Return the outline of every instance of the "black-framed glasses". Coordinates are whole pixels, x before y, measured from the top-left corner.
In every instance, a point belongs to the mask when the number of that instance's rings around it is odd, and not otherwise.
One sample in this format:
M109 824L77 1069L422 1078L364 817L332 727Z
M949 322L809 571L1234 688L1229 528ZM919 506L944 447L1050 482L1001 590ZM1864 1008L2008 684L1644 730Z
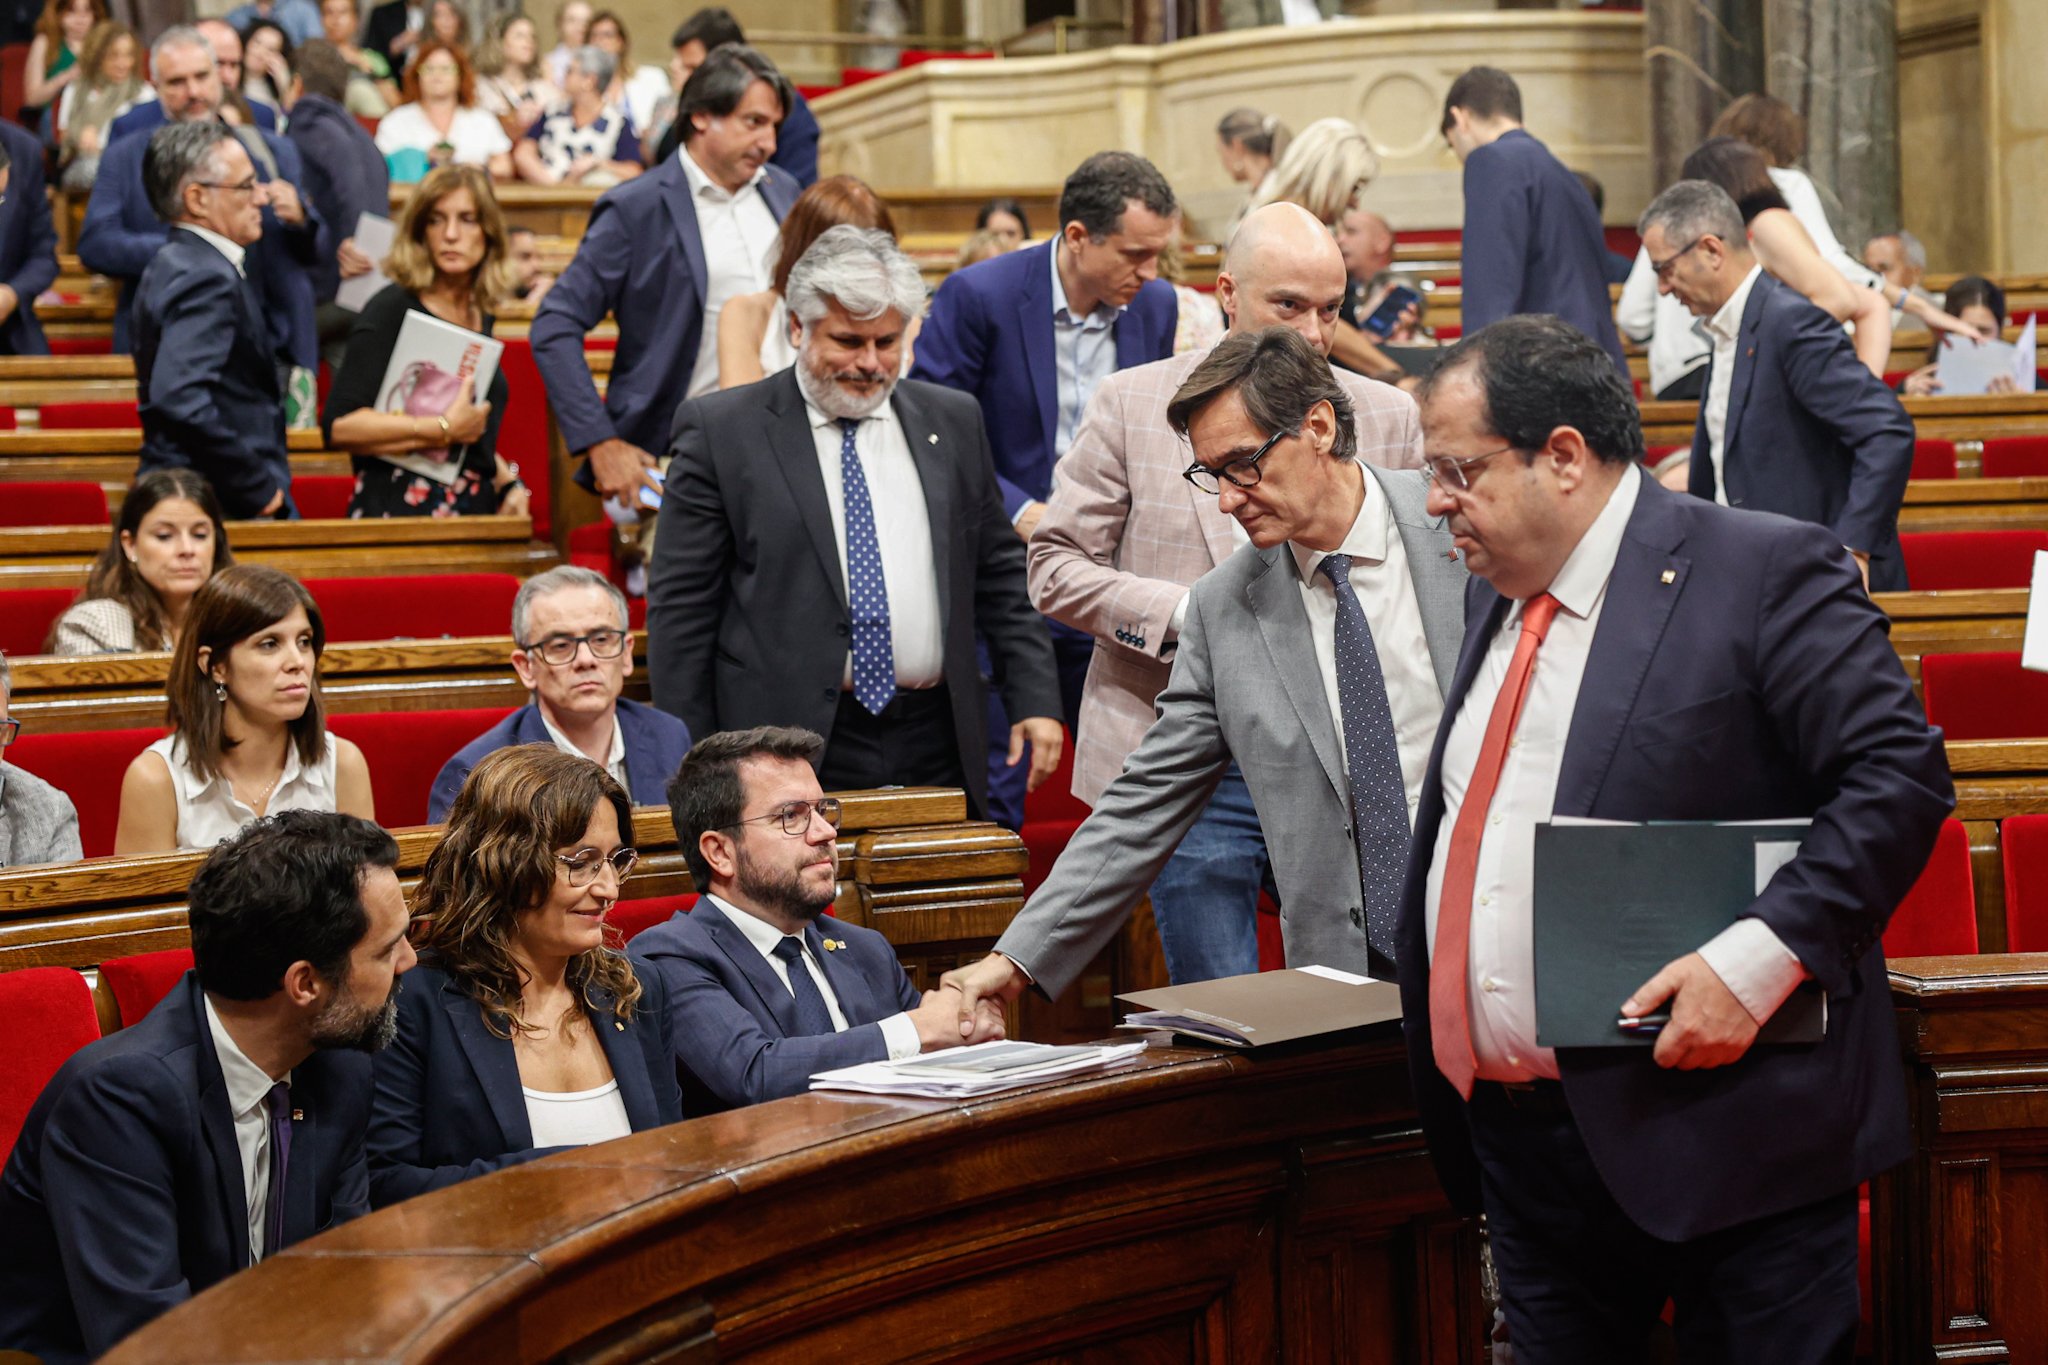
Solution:
M11 719L0 720L0 749L9 746L18 738L20 725L19 721Z
M1701 245L1706 239L1706 235L1702 235L1678 250L1661 262L1651 262L1655 277L1661 281L1668 281L1678 261Z
M619 849L607 858L590 849L581 850L574 854L556 854L556 860L563 865L565 878L571 887L585 887L595 881L602 866L608 863L613 869L619 882L623 883L629 876L639 857L636 849L628 847Z
M1430 481L1457 490L1470 489L1470 483L1465 471L1468 467L1477 465L1497 455L1518 448L1512 445L1505 446L1468 457L1424 456L1425 471Z
M1252 455L1233 459L1217 469L1196 461L1183 471L1182 477L1202 492L1209 494L1219 494L1224 481L1238 488L1252 488L1262 480L1260 462L1283 437L1294 434L1291 430L1273 433Z
M194 182L206 188L236 193L253 193L258 187L260 182L253 176L246 181L232 184L217 182Z
M799 836L807 831L814 813L835 830L839 828L842 812L840 799L825 797L815 801L787 801L766 814L742 819L720 828L735 828L747 824L778 821L784 835Z
M566 666L573 662L580 647L587 645L593 657L601 660L619 657L626 647L627 632L614 629L605 629L578 636L552 635L540 641L521 645L521 650L537 655L550 666Z

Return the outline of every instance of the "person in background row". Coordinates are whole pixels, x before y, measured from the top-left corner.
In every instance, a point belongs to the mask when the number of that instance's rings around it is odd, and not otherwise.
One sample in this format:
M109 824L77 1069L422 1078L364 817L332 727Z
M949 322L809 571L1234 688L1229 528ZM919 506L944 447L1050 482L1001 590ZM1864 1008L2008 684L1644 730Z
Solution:
M537 309L557 277L543 267L536 231L530 227L512 224L508 229L508 247L514 271L514 296L523 302L529 310Z
M330 374L341 372L348 334L358 315L334 302L342 281L368 273L376 264L355 245L354 233L365 213L381 218L390 215L387 165L372 139L343 104L353 71L339 48L317 38L299 48L291 95L287 138L299 149L305 168L306 196L338 242L332 257L314 272L317 327Z
M1177 355L1206 351L1223 337L1228 321L1215 298L1188 283L1182 250L1182 233L1178 218L1174 235L1158 258L1159 276L1172 287L1176 295L1177 315L1173 352Z
M57 110L57 126L60 131L56 160L61 188L75 192L89 190L97 174L101 154L107 144L113 122L138 105L156 100L156 92L141 75L139 46L132 30L116 21L94 27L81 50L77 79L64 90Z
M470 18L467 9L455 0L430 0L421 41L415 45L408 60L408 65L416 64L421 58L424 44L429 41L437 41L462 52L466 57L471 48Z
M565 76L565 93L524 129L514 147L513 162L521 180L547 186L579 184L603 188L642 174L641 148L631 120L623 109L605 102L605 92L612 80L613 58L601 48L587 45L573 54Z
M1241 107L1228 112L1217 125L1218 157L1232 181L1246 187L1245 196L1228 220L1221 238L1226 242L1247 213L1270 189L1275 164L1283 157L1292 138L1291 130L1278 117L1247 107Z
M5 750L18 737L19 723L10 717L11 675L6 655L0 652L0 868L77 861L83 857L76 810L68 796L40 778L4 763Z
M79 600L53 623L45 651L60 655L99 655L175 649L193 597L210 578L234 563L214 489L193 469L173 468L142 473L124 496L111 538L96 557Z
M516 9L500 16L492 25L475 58L479 104L500 119L508 136L517 139L561 96L561 88L550 78L548 66L539 52L537 31L532 20Z
M1350 120L1332 117L1315 121L1288 143L1286 151L1250 199L1251 209L1282 201L1300 205L1333 230L1346 212L1358 207L1361 195L1379 170L1379 160L1363 130Z
M1030 228L1024 207L1016 198L1000 196L986 201L978 211L975 224L976 232L986 232L999 244L1002 251L1016 250L1027 243L1030 237Z
M219 111L223 121L240 128L258 128L274 134L277 130L278 110L272 104L249 101L242 93L246 71L242 38L239 31L222 19L200 19L193 27L207 40L215 54L222 87ZM116 125L114 131L116 138L128 131L125 122Z
M511 143L497 117L476 105L474 75L464 51L431 36L414 48L414 60L404 74L403 89L407 102L391 110L378 124L375 142L391 167L394 183L421 180L429 170L453 164L486 167L491 178L503 180L512 178Z
M1862 263L1892 288L1903 290L1907 298L1918 298L1930 304L1934 302L1933 296L1922 286L1927 264L1926 248L1918 237L1902 228L1872 237L1863 248ZM1894 332L1918 330L1924 325L1920 318L1908 315L1902 303L1894 310ZM1947 308L1948 313L1956 313L1955 308Z
M342 103L351 115L374 119L380 118L402 98L385 58L381 53L358 44L358 16L354 0L321 0L323 35L348 64L349 74ZM351 225L343 224L341 228L346 231Z
M295 47L282 27L269 21L258 21L250 25L244 36L244 74L240 91L251 106L267 106L278 114L282 113L288 102Z
M954 268L957 271L1004 254L1007 250L1001 238L985 228L972 233L963 240L955 259Z
M225 21L247 38L257 23L267 23L279 27L293 46L323 35L321 16L315 0L250 0L228 12Z
M697 10L673 31L670 42L673 53L669 72L679 103L682 88L711 51L728 44L745 44L744 32L729 10L721 6ZM799 189L807 188L818 179L819 126L804 97L792 87L787 115L777 130L777 146L769 161L792 177ZM651 150L650 166L670 159L682 142L681 127L674 122L674 108L666 102L657 107L652 127L641 130L643 148Z
M622 19L614 11L602 10L593 16L589 30L589 45L600 48L612 58L614 65L612 80L604 89L605 102L625 110L636 129L652 127L656 105L665 97L674 93L665 70L651 64L635 66L632 61L629 35Z
M210 847L262 816L285 810L336 811L374 820L371 780L361 751L351 741L326 733L317 666L326 641L318 607L298 580L270 566L239 564L221 571L195 596L173 657L167 687L166 725L174 732L137 755L124 776L114 852L129 854Z
M36 22L23 67L24 111L47 111L80 76L79 58L90 30L110 17L104 0L46 0Z
M1367 330L1367 324L1395 286L1407 283L1391 271L1398 238L1386 220L1376 212L1354 207L1345 211L1333 228L1347 274L1346 296L1332 340L1331 359L1339 367L1399 386L1406 376L1400 365L1380 349L1380 343L1412 340L1425 304L1422 300L1399 314L1392 330L1381 336Z
M50 348L33 306L35 301L57 278L57 243L53 207L45 193L43 149L33 136L10 122L0 121L0 355L47 355Z
M1632 258L1621 254L1608 247L1605 251L1605 279L1610 286L1623 283L1628 277L1633 265ZM1586 171L1579 170L1573 172L1594 203L1596 215L1600 216L1603 228L1603 246L1605 237L1604 214L1606 198L1604 186L1600 180Z
M2003 331L2007 318L2005 292L1996 284L1982 276L1964 276L1950 286L1943 300L1943 309L1976 328L1989 329L1994 336ZM1970 341L1937 334L1931 342L1925 364L1908 375L1900 384L1900 392L1909 396L1926 396L1941 393L1942 387L1937 376L1941 346L1970 346ZM1987 393L2012 393L2018 386L2012 376L1998 375L1991 379L1986 389Z
M593 11L592 6L584 0L569 0L558 8L556 18L557 45L546 55L549 80L559 89L565 76L569 52L588 44L588 28Z
M520 745L485 756L465 781L413 898L420 966L398 1005L396 1038L374 1061L375 1100L366 1141L372 1205L378 1207L552 1153L678 1122L683 1118L669 1000L659 974L637 972L622 951L609 944L605 920L636 860L630 798L595 762L541 745Z
M363 28L363 46L383 59L389 72L396 74L403 70L413 49L425 36L427 0L389 0L372 8Z

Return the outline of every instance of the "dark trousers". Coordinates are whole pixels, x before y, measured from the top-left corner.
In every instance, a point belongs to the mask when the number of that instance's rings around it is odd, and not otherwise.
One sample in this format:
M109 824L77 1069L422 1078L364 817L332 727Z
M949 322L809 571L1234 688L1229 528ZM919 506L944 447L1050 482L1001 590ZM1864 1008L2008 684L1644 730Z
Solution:
M1682 1365L1848 1365L1853 1359L1859 1319L1857 1201L1855 1190L1679 1243L1661 1241L1636 1226L1611 1198L1584 1145L1559 1083L1516 1089L1479 1081L1469 1109L1493 1256L1516 1365L1632 1365L1644 1359L1645 1340L1669 1297L1675 1306L1674 1326Z
M880 715L871 714L850 691L841 693L832 730L819 765L820 784L828 791L857 790L893 786L939 786L964 788L966 784L948 690L943 684L926 690L900 691Z

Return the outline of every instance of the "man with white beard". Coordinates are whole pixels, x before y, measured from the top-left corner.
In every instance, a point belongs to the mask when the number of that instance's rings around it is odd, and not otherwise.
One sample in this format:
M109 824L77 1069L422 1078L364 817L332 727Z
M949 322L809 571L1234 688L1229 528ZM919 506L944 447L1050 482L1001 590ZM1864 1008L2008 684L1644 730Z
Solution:
M816 765L828 792L898 784L962 787L977 818L987 811L985 686L974 657L976 631L986 639L1012 726L1009 761L1020 762L1029 740L1032 787L1057 768L1062 744L1061 702L1051 642L1026 593L1024 547L1005 515L978 406L971 396L900 376L905 330L924 308L924 289L916 267L885 232L841 226L823 233L793 268L785 291L797 364L758 383L687 401L677 410L648 595L648 646L654 701L701 735L766 725L803 727L827 738Z

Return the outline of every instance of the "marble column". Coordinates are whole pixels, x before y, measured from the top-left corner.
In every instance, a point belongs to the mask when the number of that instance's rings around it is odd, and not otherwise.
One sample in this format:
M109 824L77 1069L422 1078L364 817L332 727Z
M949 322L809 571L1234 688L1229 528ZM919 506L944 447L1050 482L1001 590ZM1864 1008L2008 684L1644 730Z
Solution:
M1648 77L1652 193L1676 181L1682 161L1705 137L1716 115L1737 96L1764 88L1764 0L1648 0L1645 8L1644 41Z
M1797 109L1806 118L1808 138L1806 168L1827 199L1836 234L1852 254L1860 254L1861 244L1875 232L1896 227L1900 222L1899 117L1895 0L1763 0L1768 48L1765 88Z

